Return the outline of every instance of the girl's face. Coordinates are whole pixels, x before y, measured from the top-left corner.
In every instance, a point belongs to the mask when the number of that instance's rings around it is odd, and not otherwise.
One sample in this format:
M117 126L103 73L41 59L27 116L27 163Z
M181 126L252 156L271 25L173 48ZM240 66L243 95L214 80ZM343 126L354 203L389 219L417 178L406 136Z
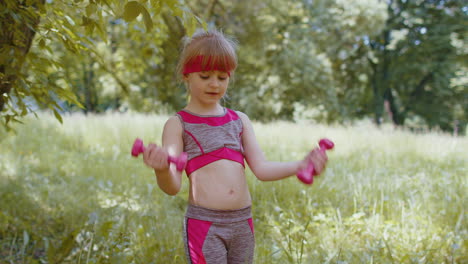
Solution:
M216 71L208 71L196 72L185 75L184 79L187 83L188 87L191 97L191 101L198 104L205 105L218 104L220 99L225 95L229 82L229 76L226 72Z

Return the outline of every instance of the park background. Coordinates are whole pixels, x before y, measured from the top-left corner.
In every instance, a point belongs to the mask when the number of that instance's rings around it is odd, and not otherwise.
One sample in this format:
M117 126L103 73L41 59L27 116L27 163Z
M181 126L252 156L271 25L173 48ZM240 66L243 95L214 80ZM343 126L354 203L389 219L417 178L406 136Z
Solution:
M383 0L222 1L143 0L139 1L86 0L6 0L1 2L0 91L1 126L0 131L0 263L184 263L181 226L187 191L186 181L181 193L173 197L165 195L158 189L151 171L128 154L134 137L159 142L164 120L187 103L186 87L176 79L175 68L182 36L193 34L196 28L217 27L238 40L239 65L223 104L250 115L263 150L271 160L301 159L321 137L329 137L336 142L326 173L311 186L305 186L295 179L272 183L260 183L249 171L248 176L253 198L256 230L256 263L466 263L468 259L468 226L466 221L468 141L466 137L468 106L466 33L468 6L461 1Z

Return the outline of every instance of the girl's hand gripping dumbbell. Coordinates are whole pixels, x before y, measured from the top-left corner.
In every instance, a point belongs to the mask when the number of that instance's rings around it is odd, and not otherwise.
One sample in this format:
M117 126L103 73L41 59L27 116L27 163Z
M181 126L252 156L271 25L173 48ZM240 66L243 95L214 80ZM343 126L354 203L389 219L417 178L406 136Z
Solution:
M313 182L313 177L317 175L318 175L317 171L315 170L314 165L310 160L306 168L302 169L297 172L297 176L299 180L306 184L312 184ZM334 143L330 140L325 138L319 141L319 150L323 152L327 150L331 149L334 147Z
M187 153L183 152L177 157L171 156L169 154L168 158L168 162L174 163L176 165L176 169L179 171L183 171L185 169L187 162ZM137 157L146 150L142 140L138 138L137 137L134 142L131 153L132 156Z

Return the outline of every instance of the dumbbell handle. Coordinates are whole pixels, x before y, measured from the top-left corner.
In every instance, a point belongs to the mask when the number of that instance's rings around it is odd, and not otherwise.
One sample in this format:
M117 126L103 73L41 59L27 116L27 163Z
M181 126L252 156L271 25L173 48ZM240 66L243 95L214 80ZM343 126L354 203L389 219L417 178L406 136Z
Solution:
M187 153L183 152L177 157L173 157L175 156L168 155L168 162L174 163L175 164L178 171L182 171L185 169L187 162ZM144 152L146 148L145 147L142 140L138 138L134 140L134 143L131 152L132 157L137 157L142 153Z
M314 164L310 161L305 169L300 170L297 172L297 176L299 180L306 184L312 184L313 182L313 177L318 174L317 173L314 168ZM333 149L334 145L334 144L331 140L324 138L319 141L319 144L320 150L325 152L326 150Z

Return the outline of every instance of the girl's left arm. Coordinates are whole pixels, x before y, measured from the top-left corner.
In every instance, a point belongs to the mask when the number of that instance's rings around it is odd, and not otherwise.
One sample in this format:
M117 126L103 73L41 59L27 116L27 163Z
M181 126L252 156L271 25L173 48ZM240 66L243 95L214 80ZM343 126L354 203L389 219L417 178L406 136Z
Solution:
M245 157L246 160L251 170L258 179L262 181L273 181L282 179L296 174L299 169L307 166L306 160L301 161L285 162L268 161L265 156L258 143L251 122L245 113L237 112L243 123L243 130L242 139Z

